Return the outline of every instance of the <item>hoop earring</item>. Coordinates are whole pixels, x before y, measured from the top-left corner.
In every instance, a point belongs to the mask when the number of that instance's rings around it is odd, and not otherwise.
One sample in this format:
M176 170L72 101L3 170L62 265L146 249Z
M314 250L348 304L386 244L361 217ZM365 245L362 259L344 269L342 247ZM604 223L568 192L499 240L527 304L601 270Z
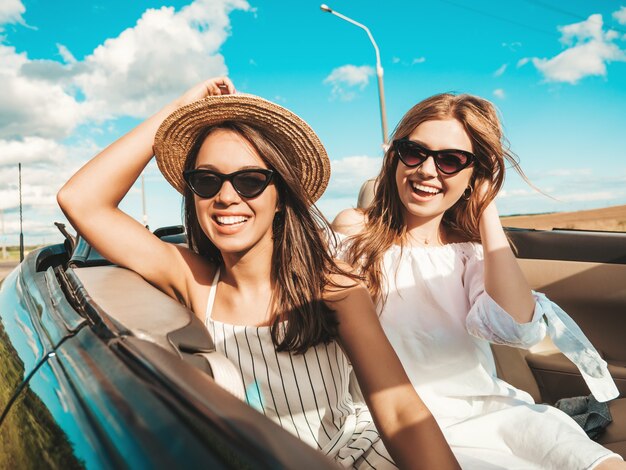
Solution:
M473 192L473 187L472 185L468 185L468 186L464 192L461 197L463 200L468 201L470 198ZM469 189L469 194L468 192Z

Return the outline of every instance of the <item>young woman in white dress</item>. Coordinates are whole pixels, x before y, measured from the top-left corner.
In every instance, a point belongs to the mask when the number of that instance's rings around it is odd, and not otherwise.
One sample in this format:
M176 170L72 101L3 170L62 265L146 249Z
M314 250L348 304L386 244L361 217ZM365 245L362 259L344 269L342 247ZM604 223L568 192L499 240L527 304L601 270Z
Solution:
M574 359L584 356L582 348L593 358L578 364L600 401L616 397L616 389L604 363L580 331L562 311L543 296L532 292L518 265L499 220L494 200L503 182L506 162L518 166L506 147L496 111L490 102L470 95L438 94L414 106L402 119L395 132L393 143L385 154L373 201L366 210L349 209L337 215L332 228L349 236L344 242L342 257L354 266L363 276L378 307L381 323L416 389L435 416L463 468L499 468L602 469L626 467L620 457L589 439L574 421L556 408L534 404L530 395L497 378L489 342L528 347L542 339L547 330L553 333L552 319L570 326L581 350L572 352ZM561 344L570 337L555 338Z
M137 272L153 285L183 303L205 322L219 350L235 363L244 383L247 403L343 466L362 468L459 468L434 418L417 395L380 326L368 291L329 257L318 214L312 205L326 187L331 167L321 141L301 118L280 106L254 96L237 94L231 81L221 76L199 84L94 157L67 182L57 196L61 207L76 230L108 260ZM117 207L155 153L161 170L167 181L183 194L189 247L165 243ZM349 378L353 366L370 409L357 407L348 391Z

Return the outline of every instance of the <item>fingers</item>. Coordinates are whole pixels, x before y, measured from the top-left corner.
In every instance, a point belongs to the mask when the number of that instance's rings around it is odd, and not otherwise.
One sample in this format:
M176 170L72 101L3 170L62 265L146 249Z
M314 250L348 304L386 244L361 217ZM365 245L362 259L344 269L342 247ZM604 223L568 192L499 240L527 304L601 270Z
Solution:
M228 77L223 76L221 77L216 77L197 84L172 103L177 108L181 107L193 102L204 98L207 96L215 96L235 94L236 90L234 85Z
M227 77L217 77L209 80L205 82L205 86L207 91L207 95L212 96L220 95L233 94L236 92L234 85L231 80Z

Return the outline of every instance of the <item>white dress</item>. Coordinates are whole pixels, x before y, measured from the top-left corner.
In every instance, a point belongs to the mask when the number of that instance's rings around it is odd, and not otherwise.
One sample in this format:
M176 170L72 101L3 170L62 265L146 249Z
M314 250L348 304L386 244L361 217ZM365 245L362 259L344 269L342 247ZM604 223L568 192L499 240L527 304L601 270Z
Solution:
M526 324L517 324L484 290L482 245L472 243L458 243L437 247L406 247L392 246L384 256L384 266L386 302L379 314L381 323L414 386L435 417L463 468L480 469L587 469L612 456L619 457L587 437L583 430L568 416L554 407L535 404L530 395L497 378L495 364L489 342L527 347L540 341L548 330L560 345L577 340L574 356L586 379L593 375L588 381L600 398L607 399L615 395L615 387L599 356L566 314L540 294L535 294L537 302L533 321ZM558 328L568 328L576 334L563 334Z

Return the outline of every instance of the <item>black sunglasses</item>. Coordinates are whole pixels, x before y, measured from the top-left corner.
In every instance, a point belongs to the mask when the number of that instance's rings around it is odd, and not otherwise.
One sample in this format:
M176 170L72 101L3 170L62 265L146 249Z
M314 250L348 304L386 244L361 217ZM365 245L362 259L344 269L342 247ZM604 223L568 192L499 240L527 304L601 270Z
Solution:
M185 180L191 190L197 195L202 198L212 198L219 192L224 182L229 181L237 193L244 198L254 198L263 192L269 184L272 179L274 172L268 169L246 169L233 172L229 174L225 174L205 169L186 170L183 174Z
M417 143L405 138L393 141L393 148L402 162L408 167L413 168L418 166L425 162L429 156L433 157L435 164L439 171L447 175L452 175L462 170L467 167L476 159L475 155L467 151L453 149L449 149L436 151L428 149Z

